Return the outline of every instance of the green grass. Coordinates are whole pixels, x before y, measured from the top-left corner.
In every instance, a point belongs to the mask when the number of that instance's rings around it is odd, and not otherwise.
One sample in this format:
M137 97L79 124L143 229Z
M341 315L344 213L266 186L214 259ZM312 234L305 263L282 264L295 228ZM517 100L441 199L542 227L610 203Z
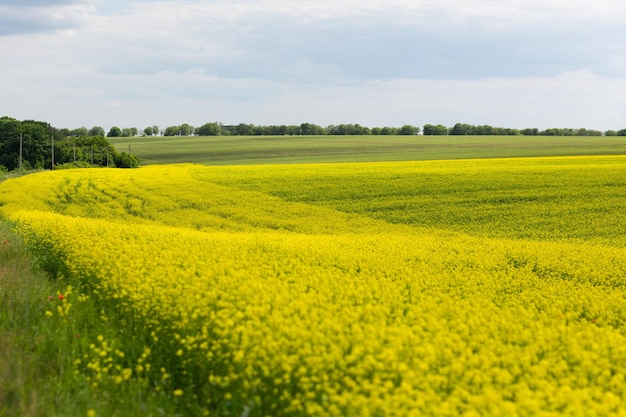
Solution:
M132 380L122 384L96 387L86 380L84 372L76 375L76 358L93 358L94 352L91 346L101 334L111 344L123 339L130 348L129 363L135 361L140 352L132 352L133 345L143 346L143 341L130 340L125 332L132 331L132 325L116 322L113 306L101 305L95 297L79 298L80 292L76 287L69 295L67 284L62 278L52 279L39 267L36 257L27 251L21 239L13 234L8 223L0 220L0 417L110 416L143 416L176 415L184 405L178 404L171 394L147 389L146 380ZM59 314L58 307L66 307L71 304L68 314ZM65 296L63 300L59 300L59 293Z
M130 145L131 152L139 157L144 165L191 162L209 165L231 165L329 162L362 162L486 158L626 154L626 137L550 137L528 136L240 136L219 136L215 137L155 137L109 138L118 151L127 151Z

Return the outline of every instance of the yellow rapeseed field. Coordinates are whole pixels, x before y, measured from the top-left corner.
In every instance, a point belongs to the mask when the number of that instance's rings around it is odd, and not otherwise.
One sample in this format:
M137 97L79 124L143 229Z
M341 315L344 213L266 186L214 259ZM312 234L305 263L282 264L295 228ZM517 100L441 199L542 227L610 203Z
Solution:
M123 367L124 346L114 347L104 339L93 341L91 357L77 359L77 367L94 381L108 377L120 384L132 377L147 377L155 389L169 389L174 397L197 401L208 415L289 416L626 415L626 251L624 157L499 160L234 167L154 166L131 170L95 169L48 172L10 180L0 185L0 213L10 220L35 250L54 255L58 275L102 300L102 304L141 324L143 352L138 363Z

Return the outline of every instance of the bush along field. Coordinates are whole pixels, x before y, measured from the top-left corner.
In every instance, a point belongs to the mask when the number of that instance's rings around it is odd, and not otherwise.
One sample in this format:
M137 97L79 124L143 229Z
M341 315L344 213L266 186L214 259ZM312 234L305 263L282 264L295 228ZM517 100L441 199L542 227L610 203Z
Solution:
M71 377L90 389L80 409L93 415L112 415L107 396L115 403L116 392L132 392L138 408L147 401L145 414L274 416L541 415L607 415L626 413L626 218L625 157L614 156L379 163L213 167L190 165L150 166L131 171L91 169L38 173L0 183L0 211L60 290L40 314L56 323L63 338L76 320L93 320L95 330L86 333L71 362Z

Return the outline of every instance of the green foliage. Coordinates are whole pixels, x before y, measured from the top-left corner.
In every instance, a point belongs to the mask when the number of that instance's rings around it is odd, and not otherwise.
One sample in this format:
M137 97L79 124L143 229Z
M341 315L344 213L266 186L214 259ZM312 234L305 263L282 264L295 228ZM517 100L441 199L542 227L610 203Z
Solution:
M222 134L222 128L220 124L216 123L207 123L195 129L194 134L200 136L218 136Z
M139 166L139 159L135 155L126 153L125 151L120 153L116 153L114 158L115 166L119 168L135 168Z
M123 127L121 136L126 137L130 137L137 136L138 133L138 129L134 127L130 127L132 128L124 128Z
M193 132L194 131L193 126L190 125L185 123L185 124L180 125L176 126L170 126L166 128L164 132L164 136L190 136Z
M497 127L493 127L488 125L476 126L468 124L458 123L448 131L450 135L519 135L521 134L520 130L507 128Z
M105 136L105 132L103 128L99 126L94 126L94 127L90 129L87 135L90 136L100 136L104 137Z
M82 168L88 168L93 167L91 164L85 161L77 161L75 162L71 162L59 164L55 165L55 170L69 169Z
M122 135L122 131L119 127L115 126L112 126L107 135L107 137L121 137Z
M94 166L114 166L113 160L115 159L117 152L111 143L104 136L84 136L82 137L68 137L55 143L55 163L67 167L69 166L65 164L74 164L78 163L78 167L87 164Z
M302 123L300 126L300 130L299 134L304 135L323 135L327 134L326 130L322 127L311 123Z
M418 135L420 131L420 128L418 127L413 126L409 125L404 125L399 129L398 134L401 135Z
M539 130L536 128L526 128L521 131L521 134L525 136L535 136L539 135Z
M10 172L20 168L20 150L22 158L21 165L23 170L42 169L50 169L53 165L57 168L83 167L87 165L98 166L115 166L115 160L119 161L122 166L134 167L138 165L138 159L134 156L118 156L116 150L104 136L104 130L100 127L94 127L90 130L84 127L72 130L54 128L47 123L29 120L21 121L7 117L0 117L0 165ZM109 134L114 136L120 133L117 128L112 128ZM99 133L96 135L89 135L89 133ZM131 129L131 133L137 133Z
M4 165L8 170L13 170L19 168L20 142L20 137L22 144L23 166L26 168L35 168L39 169L51 166L52 139L59 139L59 131L47 123L31 120L19 121L15 119L7 117L0 117L0 165Z
M149 126L145 128L143 132L145 136L151 136L156 133L154 130L152 126Z
M427 124L423 126L423 134L426 135L447 135L448 133L448 128L440 124L438 125Z
M583 128L576 129L568 128L550 128L540 132L539 131L539 135L546 136L602 136L603 134L601 131Z
M9 224L0 220L0 334L0 416L40 417L55 416L98 416L192 415L192 411L185 411L187 405L173 396L171 390L155 390L156 385L163 387L160 375L152 381L139 375L120 380L124 373L111 366L105 379L104 375L109 358L115 359L116 365L123 369L134 368L141 360L145 345L145 340L131 338L128 334L139 334L142 330L134 323L117 315L115 306L110 303L103 303L78 281L71 281L65 277L50 281L26 249L22 240L11 232Z

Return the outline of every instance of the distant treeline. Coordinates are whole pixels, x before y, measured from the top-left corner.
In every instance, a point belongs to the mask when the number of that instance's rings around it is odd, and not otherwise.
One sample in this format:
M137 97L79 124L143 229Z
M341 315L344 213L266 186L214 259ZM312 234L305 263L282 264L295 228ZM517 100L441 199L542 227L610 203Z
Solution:
M400 127L365 127L358 124L346 124L330 125L325 127L310 123L303 123L299 125L272 125L266 126L250 124L224 125L218 122L210 122L197 127L187 124L172 126L161 129L157 126L146 127L141 133L142 136L192 136L239 136L322 135L475 135L511 135L546 136L626 136L626 128L618 131L610 130L605 132L583 128L574 129L570 128L553 128L542 130L536 128L518 129L458 123L451 127L441 125L425 124L422 128L410 125L404 125ZM126 128L112 127L107 134L108 137L123 137L140 135L137 128ZM99 132L92 129L81 128L83 132L67 131L68 134L78 136L87 132L94 134Z
M160 129L157 125L147 127L141 131L135 127L127 128L112 127L107 133L102 127L95 126L90 129L83 127L74 129L56 128L45 122L30 120L19 121L3 115L0 119L0 169L33 168L46 168L88 165L127 167L137 166L139 162L135 156L124 152L118 153L106 138L111 137L156 136L230 136L335 135L510 135L545 136L626 136L626 129L602 131L583 128L553 128L542 130L534 128L518 129L458 123L451 127L441 125L425 124L422 128L410 125L398 127L365 127L358 124L340 124L323 127L312 123L303 123L299 125L275 125L263 126L251 124L224 125L218 122L210 122L197 127L186 124Z

